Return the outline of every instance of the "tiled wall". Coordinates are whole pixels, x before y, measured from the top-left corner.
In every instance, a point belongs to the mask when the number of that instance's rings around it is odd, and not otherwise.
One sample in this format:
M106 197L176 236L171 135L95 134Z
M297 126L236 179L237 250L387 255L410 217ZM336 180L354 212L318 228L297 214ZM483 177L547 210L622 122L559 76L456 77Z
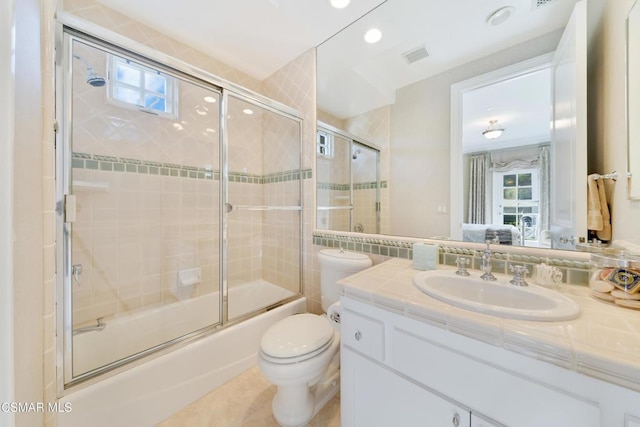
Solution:
M316 107L315 88L316 84L315 75L316 68L315 57L315 49L311 49L263 81L263 92L266 96L290 106L301 112L303 116L303 148L302 165L305 170L315 170L316 113ZM307 297L307 307L310 312L321 312L319 289L319 283L313 273L316 260L314 254L312 235L314 228L316 190L313 179L304 179L303 184L303 230L302 234L303 246L303 280L304 292Z
M538 264L545 263L560 268L563 274L563 282L568 283L587 286L589 278L589 262L581 259L575 259L569 251L567 258L561 257L558 251L539 251L541 254L521 253L514 253L510 251L501 251L499 246L494 245L492 249L493 253L492 272L510 275L509 266L512 264L525 265L529 271L533 271L533 267ZM315 232L314 237L314 243L318 252L322 247L338 248L365 253L378 260L383 260L393 257L408 259L413 259L413 244L419 239L404 239L391 236L387 239L382 236L371 236L361 237L336 233L329 233ZM472 248L467 244L459 244L452 242L440 243L439 254L439 264L455 266L457 257L464 257L470 260L469 269L480 271L483 251Z
M380 151L380 179L383 185L380 191L380 233L385 234L389 234L389 224L390 204L389 192L392 191L392 182L389 181L389 173L391 118L390 120L391 106L385 106L345 120L345 130L364 139L366 141L375 144ZM364 205L371 198L363 193L358 195L361 199L358 203ZM366 227L365 232L370 233L372 228Z
M183 82L179 85L179 120L165 120L133 110L124 110L105 102L104 90L86 85L83 62L74 60L74 120L73 151L74 181L78 182L78 221L74 227L75 258L84 265L83 283L74 296L74 320L76 324L135 308L176 301L171 292L179 270L196 267L202 268L202 280L194 292L199 295L218 289L219 134L217 109L220 103L203 103L206 89ZM294 120L284 118L230 95L229 110L229 203L233 205L292 206L301 204L300 179L311 178L310 168L300 173L300 125ZM229 215L229 286L263 278L297 293L300 280L300 237L299 212L251 211L237 209ZM253 90L263 92L263 84L225 65L94 2L73 0L65 2L66 10ZM76 51L98 70L106 70L106 55L92 48L79 45ZM284 75L279 95L293 96L297 102L301 92L290 91L292 75ZM265 82L264 87L271 91L279 87L272 82ZM254 111L250 116L242 111L248 108Z

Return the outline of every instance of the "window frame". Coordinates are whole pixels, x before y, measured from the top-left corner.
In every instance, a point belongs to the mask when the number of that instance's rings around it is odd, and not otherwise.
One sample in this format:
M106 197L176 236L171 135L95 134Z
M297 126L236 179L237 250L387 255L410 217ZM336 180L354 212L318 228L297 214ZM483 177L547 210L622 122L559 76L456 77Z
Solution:
M112 105L127 109L140 111L160 117L172 120L178 120L178 79L172 76L150 66L136 62L130 59L114 55L109 55L108 60L107 102ZM144 103L145 95L150 94L164 99L165 103L164 111L129 102L116 98L116 89L123 88L136 91L140 94L140 98ZM141 74L141 79L138 85L134 85L116 80L116 73L118 64L125 64L130 67L138 70ZM162 94L145 88L145 77L146 73L152 73L161 76L165 79L166 89L166 93Z
M540 212L540 173L539 168L535 167L529 168L520 168L507 171L493 171L493 203L492 216L494 224L505 224L504 219L505 215L515 215L517 220L515 227L520 228L520 218L524 215L532 217L535 220L534 231L535 238L527 237L526 242L538 242L538 228ZM532 191L532 199L522 199L506 200L502 197L504 188L512 188L516 189L516 196L518 188L530 187ZM505 187L503 179L505 175L519 175L531 173L531 186L520 186L517 181L515 187ZM532 208L538 212L533 213L523 213L518 211L519 208ZM505 214L505 208L516 208L516 212Z

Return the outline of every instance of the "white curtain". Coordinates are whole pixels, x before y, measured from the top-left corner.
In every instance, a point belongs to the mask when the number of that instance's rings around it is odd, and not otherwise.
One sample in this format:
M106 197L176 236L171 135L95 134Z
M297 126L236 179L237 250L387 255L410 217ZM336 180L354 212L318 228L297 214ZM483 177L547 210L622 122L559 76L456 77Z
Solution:
M539 231L549 230L550 214L550 146L541 146L539 149L539 159L538 163L539 165L540 193L539 216Z
M469 189L468 208L467 223L474 224L485 224L485 219L487 191L487 185L489 166L489 156L485 154L470 155L469 174Z
M537 167L539 163L539 151L538 147L527 147L523 148L520 148L505 150L491 152L491 164L492 170L499 172L506 172L520 168L528 168Z

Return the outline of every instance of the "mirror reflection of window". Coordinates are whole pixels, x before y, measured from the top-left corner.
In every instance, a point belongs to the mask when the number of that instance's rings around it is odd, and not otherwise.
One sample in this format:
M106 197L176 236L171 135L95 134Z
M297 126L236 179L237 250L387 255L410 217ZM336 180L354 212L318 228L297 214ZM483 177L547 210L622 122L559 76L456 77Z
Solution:
M536 168L494 173L494 188L493 193L497 195L497 199L494 204L493 224L510 225L518 228L524 236L524 241L529 243L538 242L537 228L540 202L539 198L540 190L539 170Z

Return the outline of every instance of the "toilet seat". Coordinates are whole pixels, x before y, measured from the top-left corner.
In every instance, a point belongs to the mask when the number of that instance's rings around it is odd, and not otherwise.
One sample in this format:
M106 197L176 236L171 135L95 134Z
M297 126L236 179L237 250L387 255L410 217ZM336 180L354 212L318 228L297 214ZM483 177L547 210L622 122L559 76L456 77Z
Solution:
M334 339L334 331L325 317L306 313L291 316L278 322L269 328L264 334L261 341L260 350L261 356L267 361L278 364L290 364L307 360L326 350L332 343Z

